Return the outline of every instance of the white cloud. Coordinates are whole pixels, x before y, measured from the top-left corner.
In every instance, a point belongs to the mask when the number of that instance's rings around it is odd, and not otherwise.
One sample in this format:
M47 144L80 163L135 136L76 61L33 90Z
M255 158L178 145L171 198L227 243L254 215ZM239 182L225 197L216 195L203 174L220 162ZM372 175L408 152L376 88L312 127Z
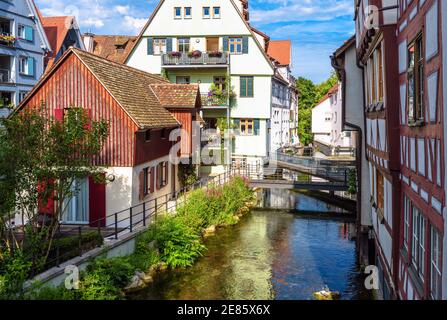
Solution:
M146 18L138 18L130 16L125 16L124 19L124 28L125 28L130 31L136 33L140 32L140 31L144 26L146 24L147 20Z
M128 5L124 6L120 5L116 5L118 6L114 6L116 7L114 8L116 12L123 15L127 15L129 13L130 9L130 7Z

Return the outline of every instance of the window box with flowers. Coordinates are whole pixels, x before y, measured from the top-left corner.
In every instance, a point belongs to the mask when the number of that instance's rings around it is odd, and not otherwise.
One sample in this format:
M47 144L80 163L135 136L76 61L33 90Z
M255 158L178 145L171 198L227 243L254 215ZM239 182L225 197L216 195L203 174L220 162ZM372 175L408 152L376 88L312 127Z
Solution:
M169 53L168 52L168 56L171 58L180 58L182 54L180 54L182 53L177 51L173 51Z
M222 52L218 51L212 51L208 53L209 58L210 57L217 58L221 58L223 54Z
M5 44L11 46L13 46L15 43L17 39L17 38L11 35L8 35L0 34L0 43Z
M201 57L202 56L202 52L198 50L195 50L191 52L188 52L188 57L191 58L196 58L196 59Z

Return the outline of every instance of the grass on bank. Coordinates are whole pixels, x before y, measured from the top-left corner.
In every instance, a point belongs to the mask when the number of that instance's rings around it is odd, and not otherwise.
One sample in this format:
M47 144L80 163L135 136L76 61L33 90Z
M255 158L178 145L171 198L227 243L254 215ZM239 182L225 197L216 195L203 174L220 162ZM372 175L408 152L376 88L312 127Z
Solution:
M186 203L179 207L176 215L161 215L149 229L138 237L135 252L129 256L106 259L102 258L94 260L80 276L79 290L67 290L64 285L55 288L36 285L29 291L20 296L24 299L67 300L113 300L125 298L123 290L130 282L136 271L146 272L160 262L166 264L170 269L190 267L201 256L206 249L203 240L203 231L210 226L228 226L238 223L237 215L246 204L253 199L254 193L243 178L237 177L221 187L213 187L206 191L202 189L191 192L188 196ZM157 243L156 251L148 244Z

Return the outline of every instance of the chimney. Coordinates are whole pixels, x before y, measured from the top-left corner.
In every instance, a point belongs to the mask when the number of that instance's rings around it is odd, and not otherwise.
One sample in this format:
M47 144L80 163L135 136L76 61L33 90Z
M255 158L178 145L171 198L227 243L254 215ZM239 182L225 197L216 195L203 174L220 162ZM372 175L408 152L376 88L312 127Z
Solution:
M90 32L86 33L85 33L83 37L84 45L87 52L91 52L91 54L94 50L94 34Z

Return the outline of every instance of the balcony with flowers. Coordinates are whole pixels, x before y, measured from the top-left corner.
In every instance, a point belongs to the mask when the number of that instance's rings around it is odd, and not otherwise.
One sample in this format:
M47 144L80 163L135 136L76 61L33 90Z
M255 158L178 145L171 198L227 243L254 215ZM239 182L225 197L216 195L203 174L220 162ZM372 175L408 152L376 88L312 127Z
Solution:
M162 59L162 65L165 67L179 67L192 66L197 67L197 66L220 67L227 67L229 62L228 58L228 54L223 52L218 51L204 52L197 50L187 52L179 52L175 51L163 54Z

